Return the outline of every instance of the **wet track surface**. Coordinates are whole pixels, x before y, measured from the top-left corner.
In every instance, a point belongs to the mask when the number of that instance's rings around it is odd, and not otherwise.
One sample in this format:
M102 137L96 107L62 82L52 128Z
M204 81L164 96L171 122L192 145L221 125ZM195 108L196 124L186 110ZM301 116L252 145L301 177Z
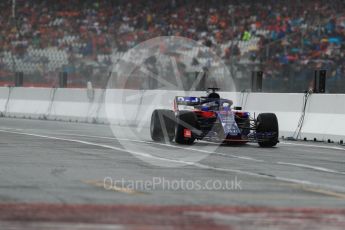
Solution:
M124 140L141 148L139 153L128 153L114 136L107 125L101 125L1 118L0 123L0 216L1 221L16 220L15 216L1 214L9 203L20 205L27 204L74 205L91 205L95 209L110 205L126 205L127 212L134 213L142 207L163 206L161 210L170 210L177 206L183 211L186 207L227 207L226 214L233 213L234 207L261 207L261 214L272 212L263 207L276 208L280 210L292 208L298 213L304 213L305 208L310 208L320 221L322 209L330 210L343 217L336 220L334 229L344 224L344 212L339 209L345 208L345 146L308 142L289 142L283 141L275 148L259 148L255 143L242 146L222 146L210 148L210 144L200 142L190 147L174 145L157 144L150 141L149 137L145 140ZM233 189L198 189L168 188L161 183L147 189L129 188L120 183L110 190L104 189L103 182L106 177L118 180L133 181L151 181L155 178L168 181L198 181L203 186L209 181L218 181L223 184L227 181L239 181L240 185ZM168 161L181 154L196 156L204 154L210 155L198 162L189 164L188 157L185 161L189 165L181 167L163 167L155 166L139 159L135 154L160 161ZM15 210L17 206L13 206L13 212L26 219ZM101 223L118 223L102 219ZM209 217L211 208L205 211ZM58 221L67 221L61 217ZM78 206L81 210L86 206ZM34 210L41 209L37 206Z

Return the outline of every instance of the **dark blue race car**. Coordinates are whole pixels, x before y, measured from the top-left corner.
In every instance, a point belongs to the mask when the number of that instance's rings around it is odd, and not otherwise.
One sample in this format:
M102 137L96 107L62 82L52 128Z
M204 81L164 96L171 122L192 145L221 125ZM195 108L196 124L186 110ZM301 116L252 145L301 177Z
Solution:
M152 114L150 128L151 138L155 141L174 141L179 144L193 144L195 140L202 140L225 143L239 143L256 142L262 147L274 147L279 141L278 139L279 133L277 116L273 113L261 113L255 118L248 112L242 111L241 107L232 107L233 101L221 98L216 92L217 88L209 88L208 95L204 97L176 96L174 102L174 110L154 110Z

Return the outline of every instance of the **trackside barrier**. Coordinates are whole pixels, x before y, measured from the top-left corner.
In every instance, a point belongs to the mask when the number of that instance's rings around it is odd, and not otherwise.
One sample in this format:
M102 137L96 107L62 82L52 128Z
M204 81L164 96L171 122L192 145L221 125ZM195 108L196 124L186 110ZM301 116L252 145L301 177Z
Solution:
M10 93L9 93L11 89L6 87L7 88L1 87L0 88L0 114L1 116L5 116L4 114L7 108L6 109L7 105L8 97Z
M157 108L172 109L174 95L187 95L181 91L162 91L158 90L150 91L124 90L107 90L97 89L93 90L60 88L53 89L43 88L12 88L0 87L0 115L6 117L28 118L93 123L111 123L117 125L139 125L148 126L152 111ZM312 94L307 102L304 119L299 138L338 141L345 140L345 95L335 94ZM235 106L242 106L243 110L251 112L253 116L263 112L275 112L279 120L280 136L291 137L297 137L299 121L301 117L305 94L249 93L220 92L223 98L233 99ZM188 95L202 96L205 92L188 92Z
M345 95L341 94L313 94L308 98L305 114L304 122L303 122L299 138L303 139L314 140L312 139L327 141L337 141L344 140L345 136L345 123L343 122L345 119ZM278 118L280 129L280 136L291 137L297 138L299 120L302 114L302 110L304 101L304 94L294 94L250 93L239 93L237 98L240 105L242 105L244 109L257 114L263 112L275 112Z

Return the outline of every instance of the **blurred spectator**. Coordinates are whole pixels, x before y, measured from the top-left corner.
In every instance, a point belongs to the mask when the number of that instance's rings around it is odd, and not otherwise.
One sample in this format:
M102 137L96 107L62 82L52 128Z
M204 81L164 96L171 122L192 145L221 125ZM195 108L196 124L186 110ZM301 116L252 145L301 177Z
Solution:
M38 0L34 1L16 0L16 16L14 21L11 17L11 0L0 1L0 52L8 51L19 58L24 58L28 49L45 49L54 47L60 50L64 50L74 57L92 59L98 62L97 55L109 55L115 50L123 52L143 41L158 36L181 36L191 38L217 50L225 60L240 61L240 57L246 57L246 51L250 60L255 61L259 60L267 72L278 73L289 65L296 69L303 68L313 62L322 62L326 61L334 64L327 67L334 70L332 76L336 78L344 78L345 62L344 58L345 20L345 1L341 0L293 0L289 1L279 0L263 0L259 1L241 0L169 0L163 1L145 0L120 0L116 1L102 0L97 1L87 0ZM239 42L249 42L258 37L257 48L253 49L242 50ZM101 63L109 63L109 59L105 61ZM231 60L231 56L238 57Z

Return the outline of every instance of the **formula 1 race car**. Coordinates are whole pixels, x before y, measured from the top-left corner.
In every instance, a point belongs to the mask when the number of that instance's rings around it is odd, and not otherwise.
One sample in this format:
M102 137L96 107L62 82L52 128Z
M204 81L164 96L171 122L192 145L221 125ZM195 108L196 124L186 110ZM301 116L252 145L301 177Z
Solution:
M222 99L217 92L218 88L208 88L208 95L204 97L176 96L174 100L174 110L161 110L163 109L154 110L152 114L150 128L151 138L155 141L174 141L179 144L193 144L195 140L202 140L223 143L239 143L256 142L262 147L273 147L279 142L278 138L279 134L277 116L273 113L261 113L256 118L251 116L249 112L245 112L239 107L232 107L233 101L226 99Z

